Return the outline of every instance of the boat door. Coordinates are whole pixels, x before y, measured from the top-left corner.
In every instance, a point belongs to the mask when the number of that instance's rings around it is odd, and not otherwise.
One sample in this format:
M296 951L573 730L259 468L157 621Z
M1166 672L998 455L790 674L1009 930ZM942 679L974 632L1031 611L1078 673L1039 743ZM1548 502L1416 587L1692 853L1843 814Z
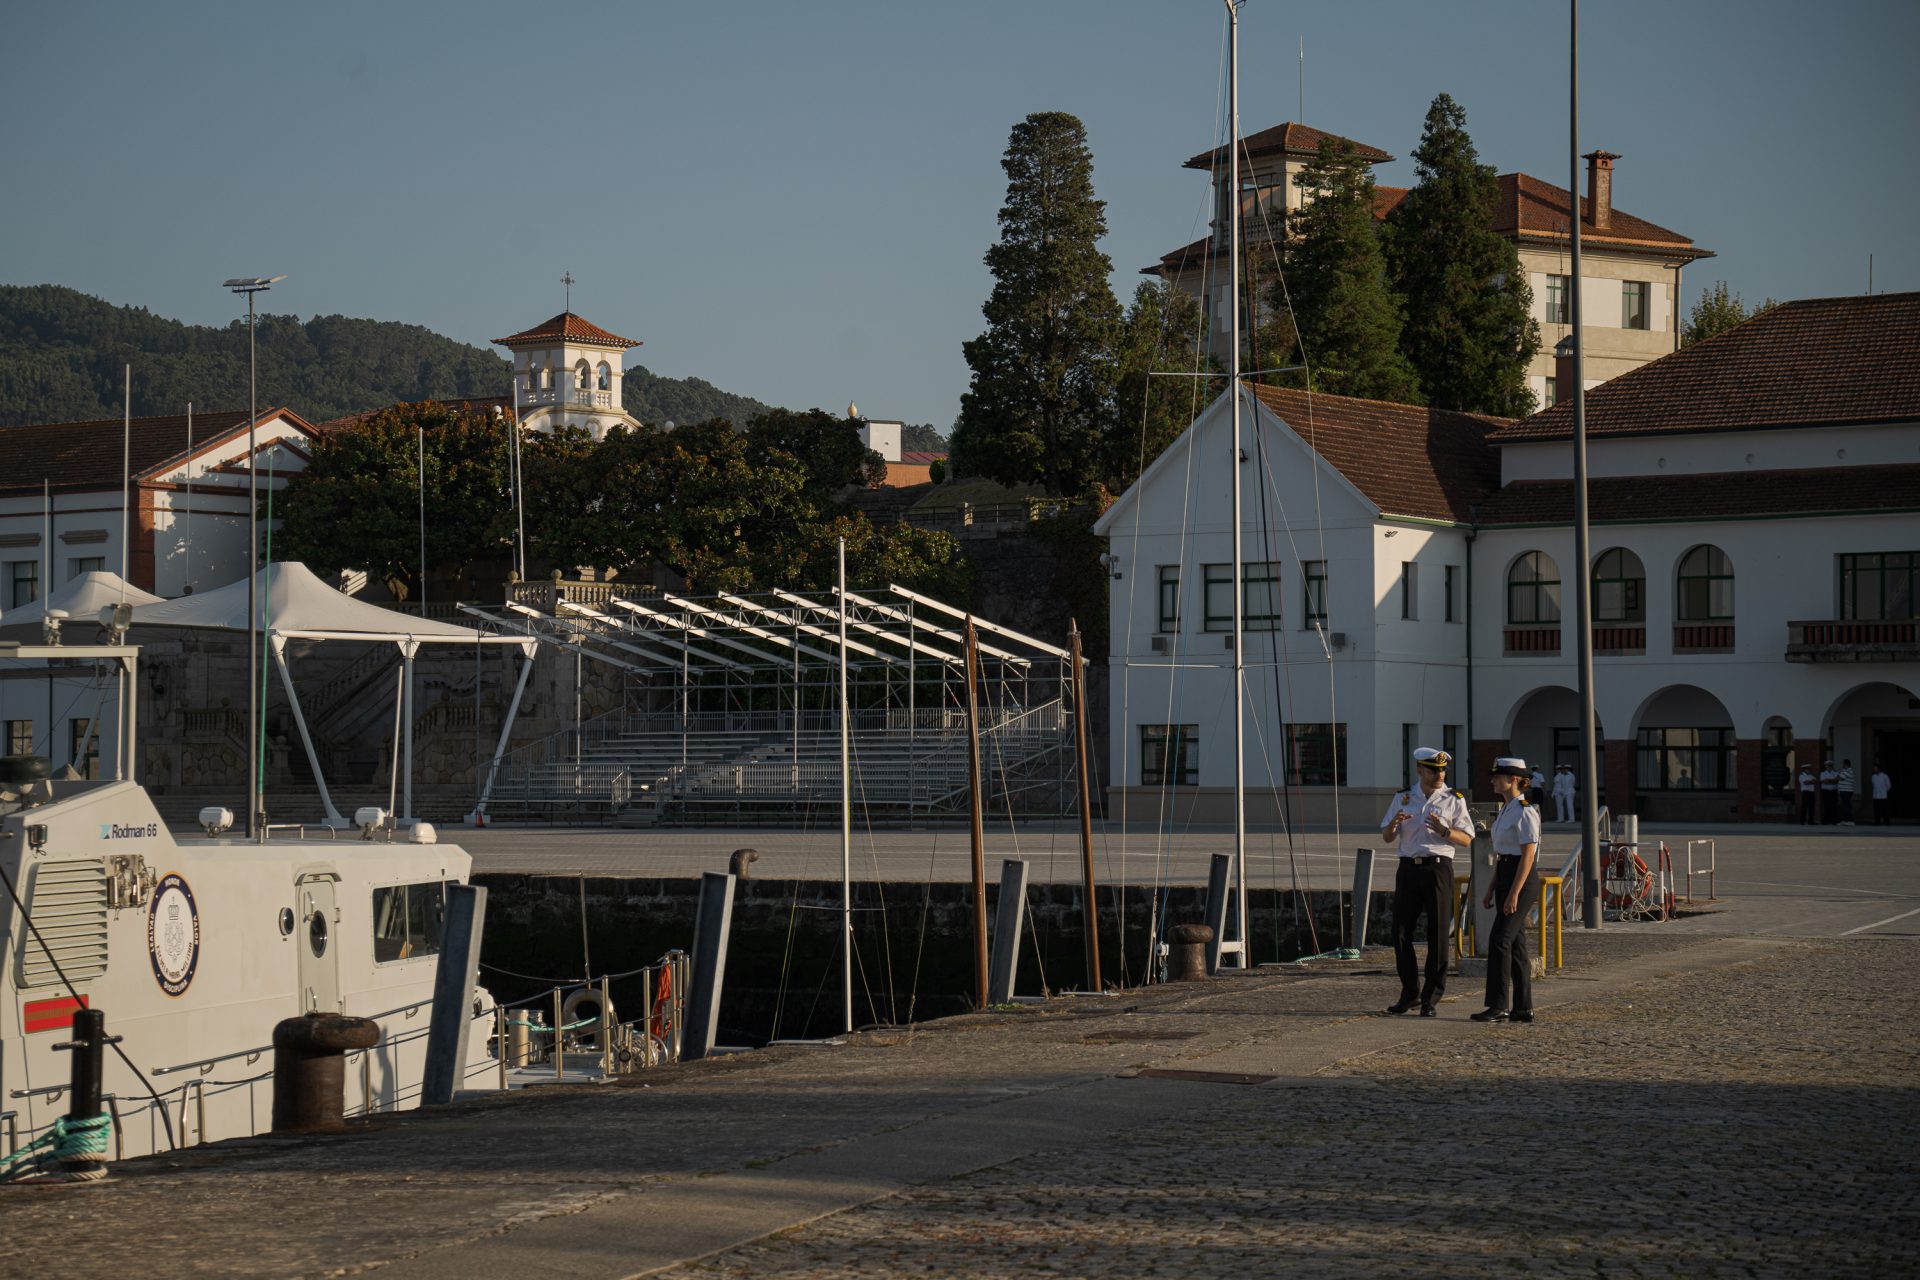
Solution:
M299 977L303 1012L337 1013L341 1008L338 955L339 951L338 930L340 914L337 898L338 875L330 870L302 873L297 883L299 919L295 930L299 945Z

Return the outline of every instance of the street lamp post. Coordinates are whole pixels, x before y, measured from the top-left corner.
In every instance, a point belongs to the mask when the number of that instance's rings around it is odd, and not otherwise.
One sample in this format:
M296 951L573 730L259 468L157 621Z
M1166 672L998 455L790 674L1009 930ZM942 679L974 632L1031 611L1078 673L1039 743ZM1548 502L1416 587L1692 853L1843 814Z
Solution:
M270 277L232 278L221 286L246 296L248 305L249 363L248 492L249 575L248 580L248 802L245 832L249 838L260 839L263 835L260 811L261 770L260 766L259 613L257 598L259 565L258 510L258 480L256 463L257 393L257 364L255 354L255 294L288 277L284 275Z

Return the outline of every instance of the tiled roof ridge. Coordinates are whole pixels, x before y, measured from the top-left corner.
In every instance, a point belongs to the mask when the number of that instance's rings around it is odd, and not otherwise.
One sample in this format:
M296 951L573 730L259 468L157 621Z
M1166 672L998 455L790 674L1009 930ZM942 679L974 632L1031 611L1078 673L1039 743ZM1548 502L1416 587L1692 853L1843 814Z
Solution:
M630 348L644 345L638 340L627 339L613 333L568 310L551 317L541 324L503 338L492 340L495 345L513 346L554 339L572 340L594 345L613 346Z
M1374 405L1389 409L1425 414L1437 414L1470 419L1493 426L1504 425L1515 420L1486 414L1446 409L1432 406L1354 396L1304 388L1274 386L1267 384L1253 384L1251 388L1257 396L1267 392L1336 400L1341 402Z
M1387 163L1396 159L1389 152L1351 137L1294 121L1286 121L1241 137L1240 143L1249 156L1274 152L1308 154L1316 151L1320 140L1327 138L1351 143L1360 155L1376 163ZM1216 158L1227 151L1225 143L1200 153L1183 162L1183 168L1212 169ZM1294 131L1299 131L1302 137L1297 145L1293 139Z
M1587 427L1592 437L1831 426L1920 420L1920 290L1897 293L1794 299L1597 386L1585 394ZM1493 440L1498 444L1564 439L1572 433L1570 400L1499 430Z

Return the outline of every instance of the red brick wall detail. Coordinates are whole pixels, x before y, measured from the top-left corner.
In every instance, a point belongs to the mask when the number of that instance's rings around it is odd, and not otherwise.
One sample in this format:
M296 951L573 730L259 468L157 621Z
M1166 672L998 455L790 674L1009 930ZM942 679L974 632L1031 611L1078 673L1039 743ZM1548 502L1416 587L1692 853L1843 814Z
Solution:
M1611 739L1604 742L1605 779L1603 785L1603 794L1610 812L1616 815L1638 813L1633 783L1637 743L1632 739Z
M1478 802L1492 802L1495 798L1487 779L1497 758L1510 754L1510 740L1476 739L1471 744L1468 772L1451 779L1456 788L1465 791L1471 800Z

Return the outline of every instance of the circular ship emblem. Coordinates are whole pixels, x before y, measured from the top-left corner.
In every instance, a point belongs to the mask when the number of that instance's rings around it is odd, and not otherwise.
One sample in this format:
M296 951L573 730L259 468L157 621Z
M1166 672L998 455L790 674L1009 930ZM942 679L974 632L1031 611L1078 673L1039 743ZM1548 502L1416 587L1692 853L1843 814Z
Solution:
M195 900L188 884L178 873L168 873L158 882L151 900L147 932L150 960L156 981L168 996L179 996L187 990L194 978L200 946L200 927Z

